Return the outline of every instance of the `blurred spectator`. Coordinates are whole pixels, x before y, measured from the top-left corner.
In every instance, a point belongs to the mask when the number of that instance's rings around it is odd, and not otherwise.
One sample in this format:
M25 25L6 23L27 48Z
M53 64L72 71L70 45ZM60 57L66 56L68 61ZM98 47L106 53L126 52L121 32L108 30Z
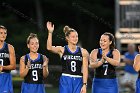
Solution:
M137 51L136 53L135 46L134 44L128 44L127 49L128 47L128 53L127 51L124 55L123 62L125 62L125 64L126 64L124 68L125 72L123 78L121 82L121 85L126 88L129 88L131 92L132 93L134 93L135 89L135 85L137 85L135 83L138 76L138 73L134 70L133 65L135 56L139 53Z

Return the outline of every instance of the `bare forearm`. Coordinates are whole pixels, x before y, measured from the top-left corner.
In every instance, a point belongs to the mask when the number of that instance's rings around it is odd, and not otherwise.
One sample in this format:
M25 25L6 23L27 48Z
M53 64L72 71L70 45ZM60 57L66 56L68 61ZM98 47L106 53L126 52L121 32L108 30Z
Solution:
M6 65L8 66L3 66L3 69L6 70L15 70L16 69L16 65Z
M104 60L99 60L101 61L91 62L90 65L91 68L96 68L100 67L103 63L102 61Z
M20 72L20 77L23 78L28 74L29 68L25 68L24 71Z
M84 69L83 70L83 83L87 83L88 75L88 68Z
M119 66L120 62L111 58L107 57L106 58L105 60L111 64L111 65L115 66Z
M50 50L52 49L52 33L48 33L49 35L48 36L47 45L47 49Z
M100 67L102 65L99 63L92 63L89 65L91 68L95 68L93 69Z
M48 76L49 72L47 67L43 67L43 77L46 78Z

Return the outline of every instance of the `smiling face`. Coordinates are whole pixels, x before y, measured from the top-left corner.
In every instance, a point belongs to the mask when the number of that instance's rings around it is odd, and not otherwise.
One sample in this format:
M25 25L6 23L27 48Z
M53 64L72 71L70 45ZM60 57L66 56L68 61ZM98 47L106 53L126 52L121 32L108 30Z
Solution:
M30 50L30 52L37 53L39 46L39 40L36 38L31 38L29 41L29 43L27 45Z
M7 31L4 29L0 29L0 41L4 42L7 36Z
M74 45L76 45L78 41L78 34L75 30L74 32L70 32L70 33L66 38L69 44L70 43Z
M113 42L109 40L109 36L105 35L102 35L100 39L100 43L99 41L100 45L100 47L104 50L105 49L109 49L110 48L110 44Z

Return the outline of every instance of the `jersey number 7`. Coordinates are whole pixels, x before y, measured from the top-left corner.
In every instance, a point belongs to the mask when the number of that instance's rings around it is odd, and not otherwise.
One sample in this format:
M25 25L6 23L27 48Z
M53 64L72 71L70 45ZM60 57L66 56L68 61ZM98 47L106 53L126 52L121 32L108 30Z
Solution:
M108 65L103 65L103 69L104 67L105 69L104 75L107 75L108 67Z

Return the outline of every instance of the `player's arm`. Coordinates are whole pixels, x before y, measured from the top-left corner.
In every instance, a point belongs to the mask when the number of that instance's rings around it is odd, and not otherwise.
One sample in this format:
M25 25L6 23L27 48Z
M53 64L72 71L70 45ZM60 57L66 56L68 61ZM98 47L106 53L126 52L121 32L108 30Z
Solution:
M89 54L87 50L86 49L82 49L83 61L83 83L87 83L88 73L88 64Z
M20 77L23 78L27 75L30 67L29 68L30 63L27 64L29 65L25 65L25 56L22 56L20 59Z
M90 63L89 67L92 68L97 68L101 66L103 64L104 60L105 59L97 60L97 57L98 49L96 49L92 50L92 52L90 54Z
M134 60L134 62L133 66L135 70L136 71L138 71L136 72L140 71L140 54L137 54Z
M60 54L61 50L62 48L63 50L63 47L59 46L54 47L56 46L52 46L52 36L54 29L54 24L53 26L51 22L47 22L46 27L47 25L48 33L47 45L46 45L48 50L54 53Z
M113 52L112 55L113 53L113 58L110 58L103 54L104 55L102 55L104 59L112 65L115 66L119 66L120 64L120 52L116 49L115 48Z
M49 73L48 68L48 62L49 62L48 58L44 55L43 56L43 61L44 59L43 66L43 77L46 78L47 77Z
M12 70L16 69L16 60L14 47L12 45L8 44L9 54L10 65L4 66L3 67L4 70Z
M89 54L87 50L86 49L82 49L83 63L82 67L83 73L83 86L81 90L82 93L86 93L86 88L88 76L88 64Z

